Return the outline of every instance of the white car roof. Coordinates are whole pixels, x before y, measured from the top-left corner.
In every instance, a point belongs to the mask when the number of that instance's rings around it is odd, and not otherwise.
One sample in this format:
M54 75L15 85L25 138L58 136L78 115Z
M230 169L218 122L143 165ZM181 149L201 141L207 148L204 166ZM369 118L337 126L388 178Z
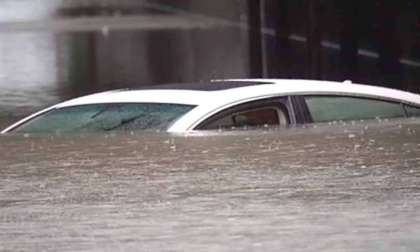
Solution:
M177 104L200 105L210 103L215 104L225 104L250 99L250 100L266 96L293 95L318 94L335 95L349 95L369 97L390 100L399 101L416 105L420 105L420 96L412 93L386 88L366 85L354 84L347 82L342 83L338 82L306 80L287 80L265 79L234 79L226 81L250 83L255 83L255 85L248 85L241 87L230 88L217 90L219 84L223 86L226 80L222 82L216 81L212 83L216 88L210 91L200 90L200 85L197 86L199 90L171 89L172 88L158 89L130 90L118 90L99 93L74 99L55 105L55 107L63 107L87 104L106 103L136 103L140 102L151 103L172 103ZM258 84L260 83L272 83L270 84Z
M247 80L230 80L233 81L253 81L266 83L271 82L274 84L268 84L249 86L219 91L214 91L211 96L201 100L199 106L176 122L168 131L171 132L184 132L193 130L197 125L210 116L222 110L234 105L245 102L266 98L282 96L295 95L345 95L372 98L390 100L420 106L420 95L388 88L356 84L347 81L343 83L326 81L300 80L281 80L263 79L255 80L249 79Z
M134 90L118 90L105 92L89 95L63 102L34 114L16 123L3 131L3 133L17 125L53 108L58 108L89 104L112 103L166 103L192 105L196 106L193 110L186 114L174 123L168 130L170 132L184 132L193 130L195 126L208 117L228 107L244 102L279 96L296 95L345 95L366 97L389 100L420 106L420 95L388 88L367 85L353 84L347 81L343 83L339 82L307 80L277 79L231 79L225 80L215 81L207 85L173 86L166 85L165 87L152 87L152 89Z

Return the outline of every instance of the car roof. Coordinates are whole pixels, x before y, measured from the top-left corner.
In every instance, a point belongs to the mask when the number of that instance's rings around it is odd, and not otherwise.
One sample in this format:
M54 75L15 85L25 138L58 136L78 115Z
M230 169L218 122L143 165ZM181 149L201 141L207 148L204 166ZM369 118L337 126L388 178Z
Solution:
M4 133L20 124L52 109L64 107L90 104L113 103L163 103L192 105L197 106L192 110L183 116L172 125L167 132L186 132L193 129L195 125L206 118L226 108L249 101L254 101L260 99L292 95L342 95L381 99L404 103L414 105L420 107L420 95L388 88L373 86L356 84L346 81L342 83L338 82L309 80L275 79L231 79L227 80L219 80L209 83L166 85L146 87L139 89L124 89L98 93L77 98L60 103L40 111L25 118L19 121L2 131Z
M215 106L219 106L223 104L235 103L239 101L249 100L275 96L290 95L306 95L310 94L329 95L348 95L366 97L381 99L392 100L420 106L420 95L388 88L357 84L326 81L279 79L234 79L230 80L215 81L210 83L163 85L140 88L141 89L126 89L104 92L73 99L56 105L55 107L63 107L87 104L106 103L167 103L193 105L211 104Z

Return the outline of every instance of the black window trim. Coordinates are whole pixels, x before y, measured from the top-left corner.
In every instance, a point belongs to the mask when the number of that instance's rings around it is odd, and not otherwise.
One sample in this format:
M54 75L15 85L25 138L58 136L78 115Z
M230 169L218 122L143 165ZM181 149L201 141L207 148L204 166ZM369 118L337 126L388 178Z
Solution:
M305 101L304 96L300 95L293 95L289 97L293 105L294 110L296 114L295 116L296 120L295 124L299 125L303 124L312 123L313 121L312 117L309 111L309 109Z

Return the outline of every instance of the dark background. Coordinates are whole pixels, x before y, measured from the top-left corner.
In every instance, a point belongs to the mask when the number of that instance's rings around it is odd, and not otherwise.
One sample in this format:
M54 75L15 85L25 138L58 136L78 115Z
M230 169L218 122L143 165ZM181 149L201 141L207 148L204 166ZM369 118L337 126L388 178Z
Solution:
M274 36L266 36L262 46L266 48L268 57L263 60L261 64L253 68L252 74L256 76L262 76L288 78L305 78L342 81L347 79L356 82L391 87L416 92L420 92L420 87L418 83L420 66L419 57L420 2L405 0L400 1L386 0L379 1L363 0L344 1L340 0L284 0L280 1L273 0L249 2L261 2L259 6L263 6L263 10L250 9L250 16L264 15L262 27L269 27L275 31ZM260 40L257 33L252 33L253 40Z
M180 82L199 82L223 78L255 78L259 77L280 78L299 78L357 82L389 87L416 92L420 92L420 32L420 2L405 0L363 0L211 0L161 0L151 1L129 0L2 0L0 6L0 113L13 113L17 107L27 107L29 111L64 99L102 90L143 85Z

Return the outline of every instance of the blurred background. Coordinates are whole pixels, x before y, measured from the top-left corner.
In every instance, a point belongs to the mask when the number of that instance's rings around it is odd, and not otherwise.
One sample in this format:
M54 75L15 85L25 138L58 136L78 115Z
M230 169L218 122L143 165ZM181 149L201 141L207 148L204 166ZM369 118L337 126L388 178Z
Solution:
M420 93L420 24L420 2L412 0L354 0L350 1L332 0L158 0L151 1L135 0L1 0L0 5L0 116L9 118L18 117L59 101L97 91L163 83L200 82L223 78L302 78L356 82L390 87Z

